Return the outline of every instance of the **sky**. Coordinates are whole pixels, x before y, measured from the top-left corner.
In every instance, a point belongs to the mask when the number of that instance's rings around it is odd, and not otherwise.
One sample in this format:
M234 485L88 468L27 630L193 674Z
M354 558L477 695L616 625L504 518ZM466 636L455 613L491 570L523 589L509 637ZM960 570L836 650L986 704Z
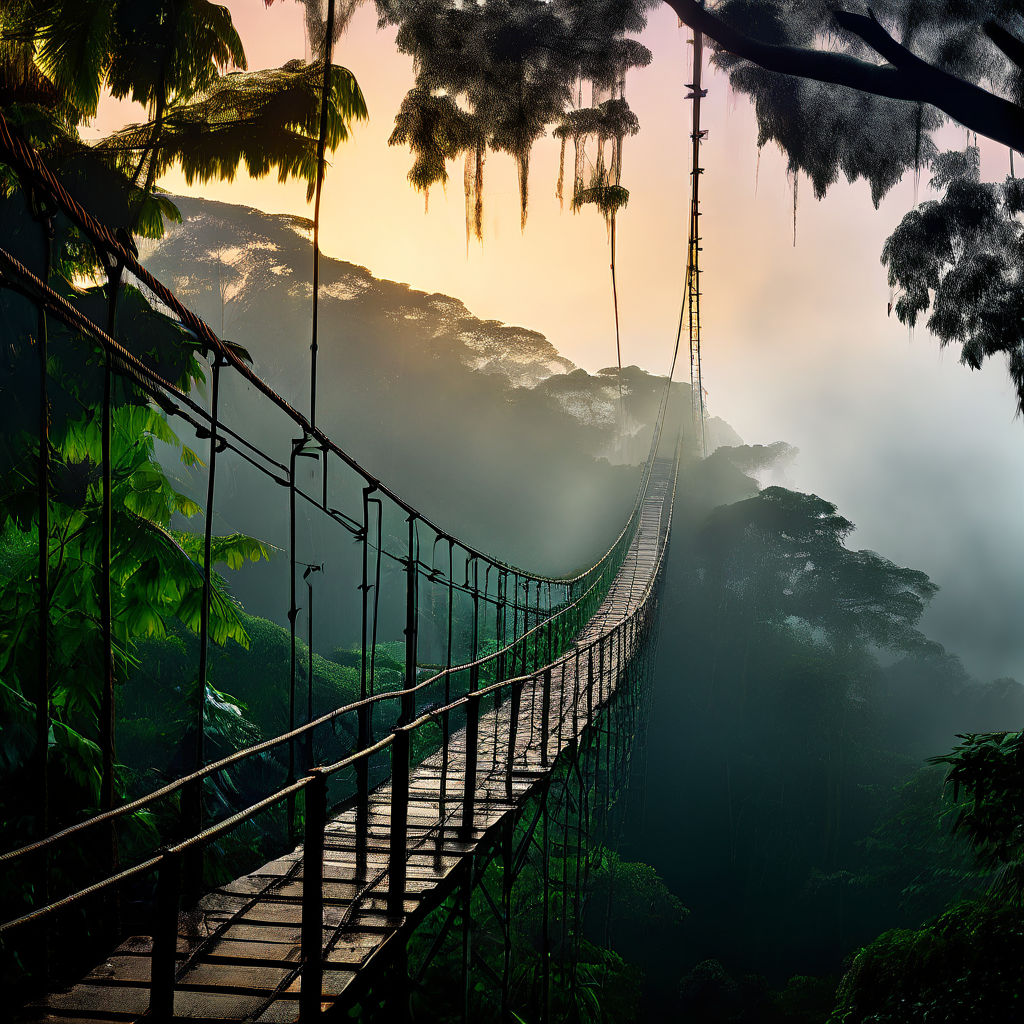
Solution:
M963 656L967 668L984 678L1012 675L1024 682L1024 515L1024 428L1001 361L973 374L921 328L912 334L885 313L890 291L879 257L884 240L915 200L914 182L905 180L874 210L865 183L836 185L821 203L801 181L793 239L794 192L778 150L757 151L753 109L719 74L710 75L704 116L703 243L703 373L710 412L727 420L749 444L785 440L801 451L779 482L829 498L858 528L849 542L929 573L942 589L924 619L925 631ZM614 363L615 352L606 228L595 210L573 215L555 199L559 149L554 139L540 140L531 157L529 221L521 233L515 170L510 158L491 154L485 168L484 242L466 244L461 162L451 167L448 188L431 190L428 207L406 180L411 155L387 143L401 98L412 83L411 60L395 50L393 30L378 31L373 4L363 4L336 49L334 60L352 69L366 97L370 117L332 157L323 198L321 245L325 253L367 267L373 275L460 297L474 314L538 329L569 359L591 371ZM625 94L641 122L641 135L626 142L622 177L631 199L618 220L617 270L624 361L663 374L669 365L679 311L688 203L688 32L664 6L652 12L643 40L655 54L650 67L630 72ZM253 70L305 56L301 5L279 0L269 10L255 0L228 0ZM160 183L171 191L312 217L303 183L248 179L189 186L176 170ZM95 136L140 117L141 111L107 99L92 129ZM1001 178L1008 162L1005 149L982 146L983 175ZM963 132L950 127L943 138L951 146L963 146Z

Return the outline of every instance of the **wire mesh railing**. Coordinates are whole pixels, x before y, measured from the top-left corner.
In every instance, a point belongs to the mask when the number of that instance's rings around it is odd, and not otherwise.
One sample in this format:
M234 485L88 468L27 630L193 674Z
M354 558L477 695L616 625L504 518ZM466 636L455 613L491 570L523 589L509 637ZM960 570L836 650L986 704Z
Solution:
M225 342L141 265L130 239L112 233L74 199L31 146L16 136L0 115L0 158L20 176L38 219L45 252L54 219L62 219L90 245L106 274L107 324L103 328L80 307L73 288L55 288L48 257L40 275L0 246L0 283L36 308L40 325L40 436L38 450L40 667L34 695L39 752L40 835L1 855L0 865L10 873L30 860L39 866L32 907L0 925L2 939L156 873L155 921L170 917L170 889L194 896L203 889L202 849L257 815L284 805L288 838L322 821L328 804L353 803L364 837L370 791L391 771L393 793L412 763L439 750L446 765L452 729L477 729L483 700L516 702L526 685L550 697L550 666L562 664L584 626L601 605L637 536L668 408L671 377L666 386L632 510L617 537L598 560L575 576L555 577L525 571L458 540L376 478L281 396L249 366L235 345ZM113 731L115 675L124 668L111 614L113 468L110 447L114 379L136 404L145 403L208 444L204 531L198 565L199 644L191 771L120 804L115 800ZM48 318L55 319L84 344L95 346L104 384L99 491L104 536L99 555L102 645L105 651L100 690L101 802L99 813L53 830L48 821L46 738L51 692L48 640L51 628L47 586L50 445L46 435L47 393L51 375L45 348ZM228 464L287 491L290 661L287 680L289 729L210 762L205 739L214 578L216 482ZM341 531L358 545L348 564L358 595L357 698L317 716L313 702L313 573L323 570L314 550L299 558L298 525L315 522L319 530ZM118 305L128 278L182 331L183 347L207 361L209 393L206 403L162 372L161 362L128 348L117 329ZM287 762L285 781L259 800L211 824L203 786L229 769L272 753ZM51 867L58 852L87 834L108 836L100 876L54 899ZM234 380L274 415L279 448L273 449L230 422L221 401ZM178 823L170 830L178 839L126 854L118 849L116 825L159 805ZM401 684L382 684L376 662L383 629L402 634ZM318 764L314 737L331 734L344 722L355 749L328 763ZM168 949L156 940L154 929L154 1007L165 1005ZM299 589L307 586L308 663L303 671L298 633ZM471 766L465 766L463 814L472 816ZM317 462L320 479L308 484L298 469L305 459ZM441 736L426 741L427 725L439 726ZM428 649L434 656L435 670L424 669ZM306 707L299 686L306 675Z

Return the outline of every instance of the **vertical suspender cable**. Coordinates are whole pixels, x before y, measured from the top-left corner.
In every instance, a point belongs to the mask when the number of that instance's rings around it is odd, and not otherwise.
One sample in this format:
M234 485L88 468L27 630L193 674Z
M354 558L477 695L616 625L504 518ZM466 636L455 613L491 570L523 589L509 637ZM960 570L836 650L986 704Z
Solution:
M199 666L197 687L196 710L195 771L204 767L205 699L208 677L209 625L212 584L212 540L217 456L219 445L217 430L218 421L221 356L211 352L212 360L211 405L211 419L208 470L208 482L204 529L202 601L200 611Z
M102 660L102 687L100 697L99 726L99 741L102 759L100 805L101 811L113 808L114 736L114 680L111 592L112 518L112 466L111 462L112 372L110 351L106 351L104 357L101 436L101 460L102 474L100 606L103 649ZM117 299L121 280L121 265L117 264L108 271L108 314L107 333L114 338Z
M704 134L700 126L701 99L707 93L702 87L703 34L695 29L693 41L694 53L691 92L688 97L692 102L692 151L691 190L686 288L688 300L690 347L691 412L695 437L699 433L701 454L706 458L707 450L705 419L706 415L701 365L700 310L700 268L699 263L700 239L699 181L702 170L700 163L700 145Z
M289 462L289 605L288 616L290 631L289 702L289 732L293 733L296 725L295 707L296 699L296 622L298 609L296 603L296 459L305 442L305 437L292 440ZM294 792L287 796L287 823L289 839L294 838L295 812L295 801ZM295 781L295 737L291 736L288 742L288 785Z
M317 172L315 188L313 235L313 268L310 391L310 421L312 428L316 427L317 364L318 344L318 305L320 249L319 240L320 211L323 181L325 172L325 158L328 104L331 89L332 55L335 14L335 0L327 0L327 14L322 51L323 75L317 150Z
M48 328L45 304L37 305L37 344L39 359L39 435L38 528L38 678L35 713L35 741L34 756L37 760L38 794L38 835L47 836L49 829L48 745L50 684L49 679L50 592L49 587L49 504L50 452L48 386ZM50 225L40 217L44 243L44 279L48 285L51 269L51 248ZM43 856L39 872L39 888L44 904L49 898L49 875L47 859ZM43 968L45 974L49 969L48 945L44 943ZM32 190L27 190L29 201L34 203Z
M323 570L323 565L306 565L303 575L307 588L307 681L307 712L306 719L307 723L313 720L313 647L314 638L312 574ZM314 766L313 730L309 730L305 735L304 742L306 749L304 769L309 772Z
M614 210L610 218L610 265L613 300L617 361L617 376L619 427L619 443L622 444L625 432L625 423L621 375L622 367L619 311L617 297L616 269L615 264L616 236L616 218Z

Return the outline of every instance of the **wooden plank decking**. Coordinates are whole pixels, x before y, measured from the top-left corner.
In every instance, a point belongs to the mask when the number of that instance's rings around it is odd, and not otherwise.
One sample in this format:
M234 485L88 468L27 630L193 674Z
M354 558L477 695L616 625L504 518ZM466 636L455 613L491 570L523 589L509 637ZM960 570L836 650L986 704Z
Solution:
M572 742L574 719L581 733L587 722L585 660L578 660L583 684L576 685L577 659L570 654L553 666L547 758L541 748L542 702L537 684L524 688L519 710L511 799L507 791L506 763L511 701L480 715L473 831L460 831L465 773L465 729L452 733L442 812L440 752L415 767L411 773L404 913L389 914L387 901L391 790L387 783L371 793L366 879L356 880L354 810L327 821L324 857L324 936L323 1010L341 1000L357 975L389 959L395 943L405 943L409 925L453 890L461 867L506 815L515 811L549 770L558 753ZM203 897L194 912L179 916L178 970L174 1003L175 1018L199 1021L293 1022L298 1019L302 860L301 847ZM61 1024L135 1021L148 1011L152 939L138 935L127 940L70 991L50 995L37 1007L39 1020ZM667 533L665 497L672 475L671 463L660 459L653 472L635 539L603 604L576 639L579 648L609 634L638 608L648 592ZM606 704L618 685L616 662L609 658L595 680L594 706ZM623 664L632 652L624 647Z

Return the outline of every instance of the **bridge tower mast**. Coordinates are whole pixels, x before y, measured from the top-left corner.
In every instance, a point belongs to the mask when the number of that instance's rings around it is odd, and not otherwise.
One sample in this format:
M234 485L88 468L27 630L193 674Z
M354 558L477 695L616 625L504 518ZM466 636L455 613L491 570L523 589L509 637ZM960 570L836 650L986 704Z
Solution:
M687 86L690 90L686 98L692 102L691 159L691 190L686 284L690 348L691 413L695 439L699 439L701 455L708 456L705 426L706 412L701 366L700 289L700 255L701 249L699 194L700 177L703 172L700 162L700 146L708 131L701 129L701 101L708 91L702 87L703 34L695 29L692 41L693 51L693 81Z

